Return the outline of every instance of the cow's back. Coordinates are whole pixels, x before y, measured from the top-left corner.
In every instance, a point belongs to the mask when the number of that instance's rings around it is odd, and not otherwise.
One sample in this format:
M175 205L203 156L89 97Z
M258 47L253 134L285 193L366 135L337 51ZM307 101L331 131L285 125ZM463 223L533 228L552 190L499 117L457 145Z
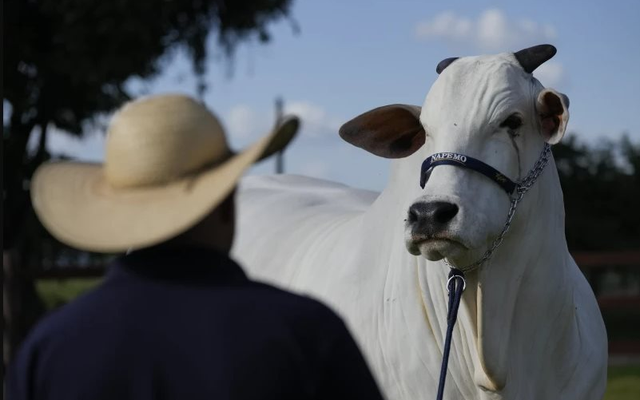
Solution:
M350 273L342 266L355 262L358 252L354 250L363 215L377 197L378 193L356 189L337 183L308 177L293 175L248 176L240 182L237 203L237 232L232 256L241 263L251 277L305 293L317 294L326 299L326 289L341 278L344 273Z

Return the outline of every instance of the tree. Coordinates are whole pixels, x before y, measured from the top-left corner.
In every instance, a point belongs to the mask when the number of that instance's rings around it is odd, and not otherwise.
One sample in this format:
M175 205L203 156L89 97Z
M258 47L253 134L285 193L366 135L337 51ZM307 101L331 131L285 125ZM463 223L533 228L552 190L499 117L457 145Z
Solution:
M640 196L640 144L634 143L625 135L617 142L605 140L596 145L588 145L580 142L572 135L552 148L556 160L564 195L566 219L566 230L568 245L571 250L602 251L640 249L640 209L637 205L637 200Z
M291 0L92 0L12 0L5 2L4 104L10 106L10 114L4 122L3 141L4 146L3 231L6 280L15 289L9 299L9 304L24 306L19 315L13 315L9 350L15 347L40 311L36 302L32 305L24 296L32 299L35 294L24 260L30 249L30 238L36 237L40 227L31 210L28 183L37 166L50 157L46 148L47 128L54 126L70 134L80 136L97 116L112 111L131 97L123 85L130 77L149 78L160 72L162 58L174 49L183 48L190 54L201 92L207 88L204 79L207 56L206 40L209 34L214 33L224 54L230 57L238 43L255 36L262 42L269 41L268 23L289 16ZM34 152L29 152L27 144L37 131L39 144Z

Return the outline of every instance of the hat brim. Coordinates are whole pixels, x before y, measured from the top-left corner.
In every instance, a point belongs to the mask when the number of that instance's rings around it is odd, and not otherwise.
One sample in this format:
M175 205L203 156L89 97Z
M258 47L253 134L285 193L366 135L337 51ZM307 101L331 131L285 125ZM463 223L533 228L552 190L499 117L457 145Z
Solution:
M201 172L161 186L127 189L116 189L109 186L104 177L102 164L71 162L55 162L42 165L34 175L31 187L32 202L36 213L47 230L61 242L83 250L108 253L119 253L131 248L141 248L155 245L179 235L199 222L229 195L246 169L256 162L284 148L295 135L299 123L297 118L293 117L287 119L275 130L243 151L236 154L221 164Z

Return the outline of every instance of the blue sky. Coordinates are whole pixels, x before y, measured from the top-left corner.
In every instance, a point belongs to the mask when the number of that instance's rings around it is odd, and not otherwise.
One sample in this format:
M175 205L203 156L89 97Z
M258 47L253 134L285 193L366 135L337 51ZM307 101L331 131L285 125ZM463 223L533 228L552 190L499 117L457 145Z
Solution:
M552 43L558 48L558 54L535 73L544 85L565 92L571 100L569 131L576 132L585 140L594 142L602 138L617 138L626 131L636 142L640 137L640 1L538 1L526 2L490 1L308 1L296 0L291 14L301 27L300 34L294 35L289 22L283 21L271 25L272 42L264 47L253 41L240 46L233 61L234 73L229 77L229 66L221 58L213 37L210 42L211 54L206 80L210 86L204 100L224 122L234 148L241 148L265 133L274 122L274 98L283 96L286 110L298 114L304 122L300 135L286 153L286 172L304 174L339 181L353 186L379 190L385 188L389 162L343 143L336 132L342 123L371 108L390 103L409 103L421 105L436 76L435 65L445 57L484 54L515 50L542 43ZM165 72L150 82L130 81L134 93L147 94L173 92L196 94L196 87L189 62L181 52L164 60ZM83 143L57 132L51 136L49 146L55 152L65 152L81 159L96 161L102 160L104 137L102 129L95 129ZM250 173L270 173L274 169L273 161L265 161Z

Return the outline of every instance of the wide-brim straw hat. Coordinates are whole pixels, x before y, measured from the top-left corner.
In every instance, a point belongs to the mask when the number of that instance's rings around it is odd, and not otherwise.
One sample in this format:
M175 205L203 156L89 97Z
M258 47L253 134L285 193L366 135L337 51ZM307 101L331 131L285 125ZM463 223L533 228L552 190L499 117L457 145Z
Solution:
M34 175L31 186L32 203L37 214L44 226L60 241L76 248L95 252L118 253L131 248L142 248L158 244L179 235L198 223L229 195L246 169L256 162L285 148L295 135L299 125L298 118L292 117L284 118L281 124L270 133L241 152L234 153L229 149L224 131L217 118L201 103L184 95L161 95L142 98L125 104L114 116L108 129L104 164L73 162L54 162L43 164Z

